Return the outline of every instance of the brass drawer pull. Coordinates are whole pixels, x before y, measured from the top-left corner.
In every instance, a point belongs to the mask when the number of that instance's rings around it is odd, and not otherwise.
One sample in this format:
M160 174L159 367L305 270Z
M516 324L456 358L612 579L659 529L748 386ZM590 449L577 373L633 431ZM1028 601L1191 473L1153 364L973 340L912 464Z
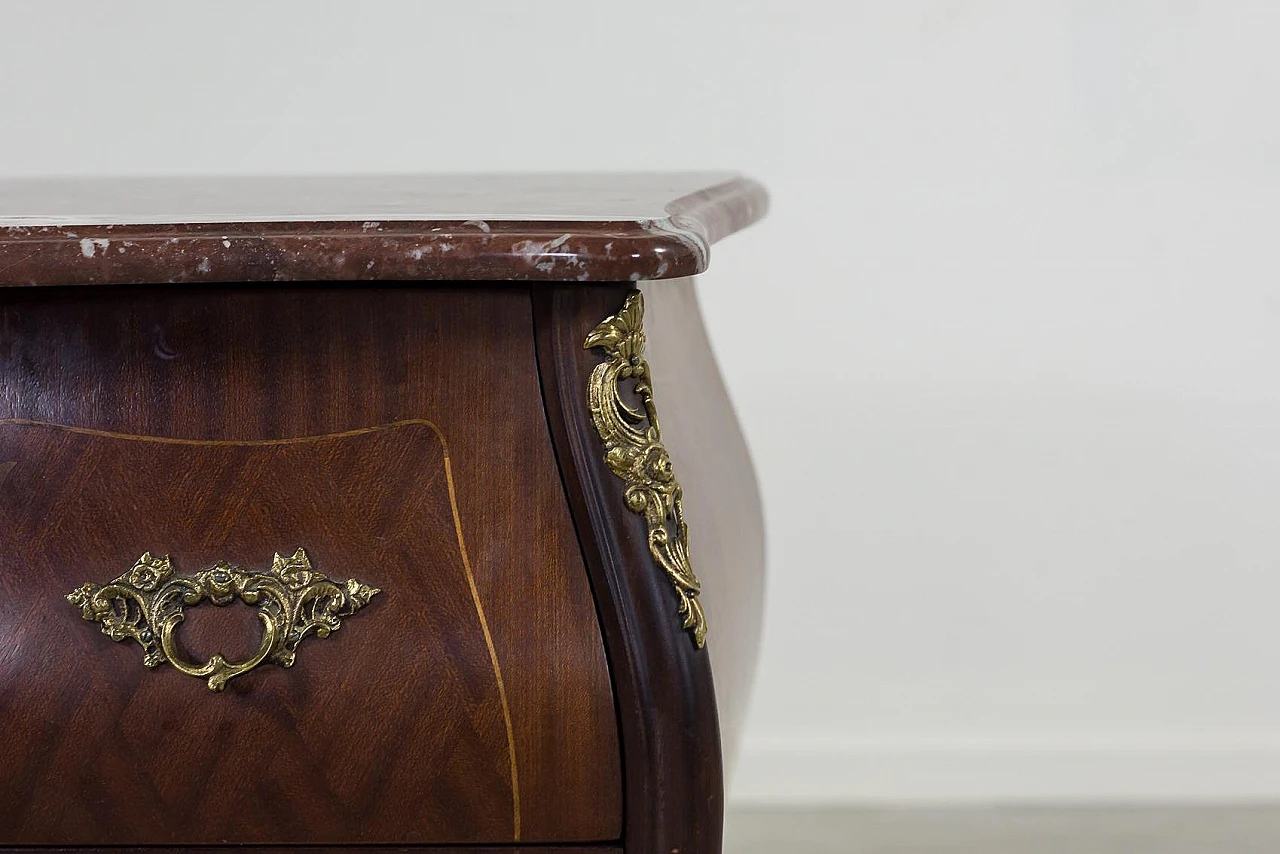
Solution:
M341 618L354 614L380 591L352 578L341 585L313 570L304 549L300 548L288 559L276 553L270 572L258 573L222 561L194 575L175 575L169 556L155 557L146 552L131 569L106 585L86 583L65 598L80 609L84 620L102 623L101 632L117 642L131 637L144 648L144 666L154 667L167 661L184 674L208 678L209 689L222 692L227 681L267 661L287 668L293 665L298 645L311 632L322 639L341 627ZM185 618L184 607L208 602L221 607L238 600L258 607L258 617L265 629L259 651L243 662L229 662L220 654L214 654L204 665L194 665L180 657L173 633Z

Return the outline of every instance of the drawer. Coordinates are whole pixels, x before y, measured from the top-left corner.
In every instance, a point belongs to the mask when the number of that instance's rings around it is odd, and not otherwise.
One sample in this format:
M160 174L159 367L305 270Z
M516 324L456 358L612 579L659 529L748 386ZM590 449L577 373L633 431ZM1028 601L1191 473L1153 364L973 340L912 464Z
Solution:
M368 427L262 438L206 438L48 422L19 416L0 420L0 659L0 840L30 846L187 845L505 844L520 841L598 841L618 838L621 808L616 717L585 570L573 551L547 453L547 490L525 491L545 436L529 433L522 476L484 441L487 420L454 419L449 426L466 426L461 459L451 453L445 428L426 418L380 419ZM23 322L33 333L43 317L88 348L100 380L121 362L89 328L90 308L67 312L34 300ZM236 383L215 358L204 358L194 387L178 372L150 377L150 401L160 407L218 382ZM115 295L112 312L185 318L187 309L150 294L145 302ZM234 329L232 311L202 313L201 346ZM400 298L418 319L444 308L444 297L423 293ZM200 356L194 325L170 326L191 331L165 343L185 356ZM78 406L57 387L55 364L45 362L46 379L65 414ZM219 653L233 666L264 654L264 661L248 669L203 666ZM307 368L319 377L342 368L315 353ZM485 369L473 362L452 374L462 389ZM487 308L499 314L507 305L499 295Z

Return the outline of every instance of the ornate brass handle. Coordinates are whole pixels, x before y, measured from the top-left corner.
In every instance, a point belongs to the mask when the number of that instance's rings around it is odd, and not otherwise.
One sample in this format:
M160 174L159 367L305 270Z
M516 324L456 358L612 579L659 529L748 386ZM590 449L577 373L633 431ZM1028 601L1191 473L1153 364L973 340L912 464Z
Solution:
M175 575L169 556L155 557L146 552L131 569L106 585L84 584L65 598L80 609L84 620L102 623L101 632L117 642L131 637L144 648L144 665L152 668L167 661L182 673L207 679L210 690L223 691L227 680L253 669L265 661L288 667L294 663L297 647L309 633L324 638L341 627L341 618L354 614L380 591L352 578L340 585L313 570L305 551L301 547L288 559L276 553L270 572L258 573L222 561L195 575ZM185 619L184 608L207 601L220 607L238 600L258 607L258 617L264 628L262 643L253 657L241 662L229 662L219 653L202 665L191 664L179 654L174 636L176 628Z

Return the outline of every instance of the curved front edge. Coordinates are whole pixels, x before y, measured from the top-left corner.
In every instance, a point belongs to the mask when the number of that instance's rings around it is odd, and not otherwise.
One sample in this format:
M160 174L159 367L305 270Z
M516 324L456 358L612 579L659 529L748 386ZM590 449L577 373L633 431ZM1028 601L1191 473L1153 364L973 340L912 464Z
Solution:
M704 327L694 279L647 283L643 288L648 362L662 420L662 436L684 490L684 515L689 527L691 564L702 582L702 601L708 616L708 647L714 672L726 778L730 778L740 747L743 723L758 661L765 583L765 527L759 490L749 452Z
M684 487L693 570L716 581L706 589L719 589L728 573L748 590L747 595L726 597L725 608L705 595L709 632L706 648L700 648L679 614L681 598L650 549L651 522L628 501L626 486L606 459L606 447L593 419L588 395L593 373L606 357L603 350L583 345L603 321L620 313L635 290L630 284L533 288L537 356L550 428L598 606L615 685L625 770L625 850L717 854L721 849L724 786L720 729L711 664L712 649L747 639L747 657L754 661L755 631L742 632L743 622L758 626L763 554L758 537L742 574L724 562L738 555L719 546L725 507L737 508L740 499L722 502L723 492L739 489L749 493L747 517L733 523L759 532L761 526L753 476L698 315L671 310L667 296L692 299L692 280L656 286L645 295L655 316L675 320L645 321L654 376L652 393L662 418L662 439L671 453L675 476ZM725 403L715 414L699 411L694 418L711 417L713 423L695 423L677 412L684 402L698 398ZM736 666L725 671L739 696L747 687ZM687 457L709 453L710 468ZM698 370L674 369L687 357ZM671 346L672 352L659 356L658 346ZM721 620L732 629L720 638ZM742 696L733 697L734 708L741 707ZM750 612L744 620L734 610Z

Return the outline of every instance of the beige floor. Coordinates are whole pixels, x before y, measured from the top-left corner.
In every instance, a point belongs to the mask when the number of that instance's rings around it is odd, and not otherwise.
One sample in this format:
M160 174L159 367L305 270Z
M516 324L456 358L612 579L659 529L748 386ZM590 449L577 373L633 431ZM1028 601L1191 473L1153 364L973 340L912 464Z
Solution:
M960 854L1256 854L1280 854L1280 804L1272 805L1215 807L1113 807L808 810L731 810L726 819L725 854Z

